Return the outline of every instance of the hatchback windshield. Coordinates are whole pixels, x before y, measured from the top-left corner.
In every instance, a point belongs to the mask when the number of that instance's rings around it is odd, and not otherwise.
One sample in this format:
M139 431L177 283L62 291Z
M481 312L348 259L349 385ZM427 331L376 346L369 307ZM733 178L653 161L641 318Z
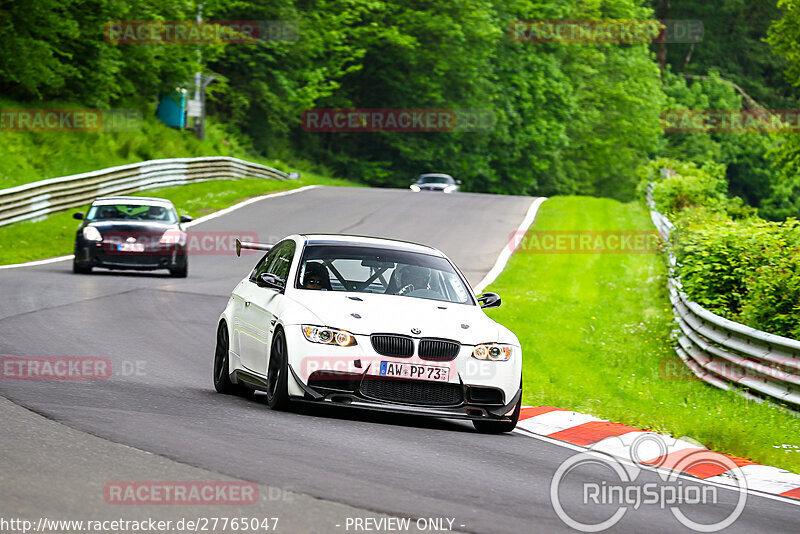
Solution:
M308 245L304 251L296 284L297 289L305 289L387 294L430 299L454 303L475 304L467 287L450 262L444 258L425 254L383 248L346 245Z
M102 205L95 205L91 207L87 215L87 220L123 220L146 221L154 221L168 223L173 223L177 222L177 216L173 208L161 205L129 204L104 204Z

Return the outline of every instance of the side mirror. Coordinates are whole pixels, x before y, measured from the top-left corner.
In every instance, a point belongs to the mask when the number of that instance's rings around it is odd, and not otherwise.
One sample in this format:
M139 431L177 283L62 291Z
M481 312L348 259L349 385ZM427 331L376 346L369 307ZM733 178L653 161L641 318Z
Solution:
M455 181L456 185L461 185L463 184L462 180L457 180Z
M186 215L182 215L181 217L180 215L180 222L183 223L187 223L192 221L194 219L190 216Z
M501 299L499 295L495 293L485 293L481 295L477 299L481 306L481 308L495 308L501 306Z
M81 212L77 212L73 214L73 218L77 220L83 220L84 218L84 214Z
M265 273L261 275L260 274L258 286L265 287L282 291L285 289L285 282L281 278L274 274L269 273Z

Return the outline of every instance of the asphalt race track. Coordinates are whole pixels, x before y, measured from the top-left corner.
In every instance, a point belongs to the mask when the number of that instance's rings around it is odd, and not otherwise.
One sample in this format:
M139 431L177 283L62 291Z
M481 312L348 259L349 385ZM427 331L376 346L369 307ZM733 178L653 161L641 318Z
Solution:
M235 284L250 271L258 256L223 253L190 256L188 279L173 279L164 274L115 273L100 270L90 275L72 275L70 261L0 271L0 356L95 356L110 358L114 372L108 380L72 381L0 380L0 396L69 427L71 435L85 433L124 445L203 470L305 495L304 524L286 517L280 532L347 532L319 511L329 502L350 506L364 516L454 518L453 529L471 532L508 533L570 531L551 506L550 485L558 466L576 453L573 449L518 433L498 436L477 435L469 423L366 413L343 409L300 408L296 413L273 413L262 401L215 394L211 380L216 320ZM474 285L488 272L527 212L531 198L469 194L440 195L395 190L319 188L261 201L193 227L192 232L256 233L260 241L271 242L291 233L316 232L373 235L416 241L435 246L453 258ZM796 532L800 508L782 501L751 494L741 517L727 530L735 532ZM688 532L669 509L645 505L627 512L613 532ZM581 509L583 479L606 480L608 471L587 469L560 487L561 501L586 520L599 510ZM731 513L739 494L720 487L718 504L693 507L694 520L711 523ZM4 466L0 481L0 513L14 515L5 502L28 478ZM74 463L77 452L66 442L36 462L42 471ZM87 470L84 477L102 487L109 475ZM43 445L34 437L19 444L35 455ZM664 485L657 473L644 472L638 480ZM1 421L4 443L9 443L12 421ZM124 475L133 480L155 476L134 470ZM40 513L48 512L48 502L40 502ZM52 492L64 490L55 479Z

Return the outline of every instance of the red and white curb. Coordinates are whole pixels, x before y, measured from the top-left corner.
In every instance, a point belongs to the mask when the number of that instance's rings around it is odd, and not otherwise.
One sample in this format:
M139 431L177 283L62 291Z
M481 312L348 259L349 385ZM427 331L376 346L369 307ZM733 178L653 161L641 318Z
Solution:
M711 451L690 438L677 438L607 421L585 414L555 407L538 406L521 408L517 430L524 434L533 434L557 440L646 466L666 469L713 483L729 486L738 486L736 476L744 477L748 490L800 500L800 475L778 468L762 465L743 458Z

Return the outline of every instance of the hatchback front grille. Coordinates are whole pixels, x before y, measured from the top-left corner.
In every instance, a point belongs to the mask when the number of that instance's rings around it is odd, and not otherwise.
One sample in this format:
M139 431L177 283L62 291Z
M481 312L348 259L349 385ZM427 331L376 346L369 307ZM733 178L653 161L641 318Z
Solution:
M406 404L430 406L456 406L463 403L463 395L461 386L457 384L412 380L375 378L363 380L360 389L362 395L373 399Z
M456 358L460 350L460 344L454 341L426 338L420 341L418 352L420 358L433 361L449 361Z
M409 357L413 355L414 349L412 338L408 336L385 334L373 334L370 337L373 348L377 353L385 356L400 357Z

